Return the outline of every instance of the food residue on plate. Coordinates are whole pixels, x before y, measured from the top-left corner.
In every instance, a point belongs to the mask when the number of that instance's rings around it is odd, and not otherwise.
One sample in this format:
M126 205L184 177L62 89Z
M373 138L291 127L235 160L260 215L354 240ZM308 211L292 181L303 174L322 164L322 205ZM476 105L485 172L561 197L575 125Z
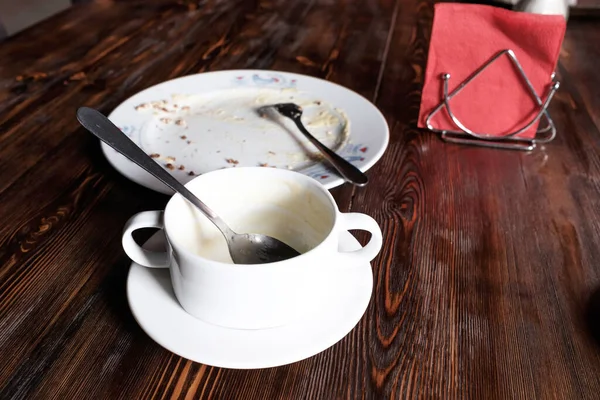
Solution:
M231 90L217 91L195 95L173 95L169 98L143 102L133 107L139 112L149 112L155 115L153 127L159 132L160 141L153 141L155 137L146 138L144 144L151 156L166 164L168 169L185 170L187 175L196 174L190 169L202 171L218 168L218 155L221 151L206 146L227 146L228 157L224 160L231 166L246 165L258 165L262 167L274 167L298 170L322 159L321 155L297 129L293 122L275 111L263 119L256 110L261 106L289 101L291 94L294 102L304 109L302 120L309 131L329 148L336 151L349 142L350 122L344 110L335 108L324 100L299 91L295 88L284 89L256 88L236 88ZM207 158L193 157L199 150L208 149ZM163 157L159 153L177 155L181 160L175 165L175 157Z
M320 111L316 116L305 124L309 127L332 126L339 125L340 121L339 117L332 113L327 111Z
M152 106L148 103L143 103L141 104L136 106L135 109L139 111L140 110L144 110L152 108Z

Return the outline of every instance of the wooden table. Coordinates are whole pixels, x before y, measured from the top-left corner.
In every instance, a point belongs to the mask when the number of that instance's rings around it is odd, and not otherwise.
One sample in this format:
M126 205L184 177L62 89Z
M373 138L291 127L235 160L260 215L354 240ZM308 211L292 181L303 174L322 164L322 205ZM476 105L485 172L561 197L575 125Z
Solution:
M199 8L189 1L89 1L0 43L0 399L200 398L236 399L433 398L596 398L600 392L600 348L598 343L600 268L600 25L597 20L571 19L558 67L562 87L550 108L560 133L555 141L529 154L443 144L437 137L415 129L432 16L432 2L412 0L348 1L203 1ZM279 368L246 371L212 368L175 356L152 341L135 322L126 304L125 283L130 262L119 245L122 226L133 213L164 207L168 198L131 183L111 168L101 154L98 142L76 123L75 109L84 104L108 112L129 96L153 84L182 75L231 68L266 68L309 74L345 85L372 100L384 112L391 130L390 148L369 174L372 182L364 190L345 186L332 191L341 209L368 213L380 221L385 247L373 263L375 285L369 309L353 331L333 347L307 360Z

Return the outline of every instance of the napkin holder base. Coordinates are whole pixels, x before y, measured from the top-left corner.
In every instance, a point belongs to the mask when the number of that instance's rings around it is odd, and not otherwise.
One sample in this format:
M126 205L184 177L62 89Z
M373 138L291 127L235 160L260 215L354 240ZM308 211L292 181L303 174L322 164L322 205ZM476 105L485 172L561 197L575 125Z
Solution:
M550 78L550 85L544 101L539 97L513 51L508 48L497 53L468 77L450 93L448 89L448 82L451 76L449 73L442 74L443 86L443 99L429 114L426 119L427 129L435 133L439 133L444 141L454 143L480 146L493 148L530 151L534 149L537 144L543 144L552 141L556 135L556 128L547 110L549 104L561 84L555 80L555 73ZM456 116L452 111L449 101L455 96L488 67L502 56L507 56L521 76L525 85L538 107L536 115L522 128L501 136L484 133L478 133L466 127ZM433 127L431 119L444 108L458 130L444 130ZM537 129L535 138L523 138L517 136L526 131L538 121L544 121L544 126Z

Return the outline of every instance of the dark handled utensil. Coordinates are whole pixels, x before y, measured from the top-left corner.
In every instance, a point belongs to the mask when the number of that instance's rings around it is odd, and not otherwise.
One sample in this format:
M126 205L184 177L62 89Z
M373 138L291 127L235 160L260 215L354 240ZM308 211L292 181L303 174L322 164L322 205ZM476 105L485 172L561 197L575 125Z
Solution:
M298 128L323 155L326 160L333 166L346 181L358 186L363 186L368 183L368 179L366 175L353 165L324 145L309 132L304 126L301 120L302 114L302 108L296 104L292 103L280 103L259 108L258 112L262 115L266 115L269 109L275 109L282 115L291 119L295 123Z
M183 197L202 212L222 233L226 239L231 257L235 264L258 264L286 260L300 254L291 247L275 238L260 234L239 234L233 231L218 215L150 157L106 117L95 109L80 107L77 112L77 119L85 128L114 149L144 169Z

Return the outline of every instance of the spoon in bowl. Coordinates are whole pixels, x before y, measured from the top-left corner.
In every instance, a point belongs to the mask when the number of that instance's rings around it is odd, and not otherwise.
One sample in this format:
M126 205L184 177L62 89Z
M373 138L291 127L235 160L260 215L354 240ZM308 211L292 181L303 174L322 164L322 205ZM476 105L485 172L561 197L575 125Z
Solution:
M77 110L77 119L85 128L114 149L142 168L183 197L202 212L221 232L225 237L232 260L236 264L259 264L280 261L300 255L296 250L279 240L266 235L249 233L241 234L235 232L211 209L194 195L182 184L164 169L124 134L105 116L95 109L82 107Z

